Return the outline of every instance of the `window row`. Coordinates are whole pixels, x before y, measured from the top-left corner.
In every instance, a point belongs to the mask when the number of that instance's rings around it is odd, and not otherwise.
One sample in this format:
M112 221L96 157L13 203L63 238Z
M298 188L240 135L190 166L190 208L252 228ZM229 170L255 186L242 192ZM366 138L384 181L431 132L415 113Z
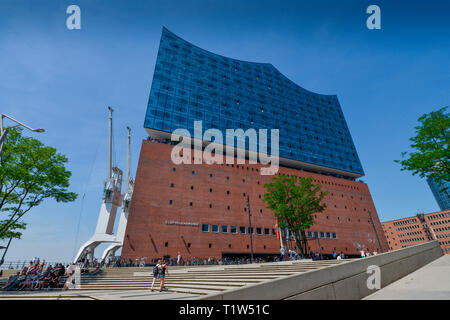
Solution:
M221 233L242 234L255 234L255 228L256 230L256 234L259 235L263 235L263 234L267 236L276 235L276 233L274 229L257 227L257 228L241 226L233 226L223 225L219 226L218 224L202 224L202 232L206 232L219 233L219 229Z
M450 217L450 212L448 212L446 213L436 214L428 216L426 217L430 220L438 219L446 217Z
M417 219L413 218L413 219L404 220L395 222L393 224L394 226L403 225L407 224L414 223L418 222Z
M333 239L337 239L337 234L334 232L330 232L312 231L307 231L307 236L310 238L316 239L320 237L321 238Z

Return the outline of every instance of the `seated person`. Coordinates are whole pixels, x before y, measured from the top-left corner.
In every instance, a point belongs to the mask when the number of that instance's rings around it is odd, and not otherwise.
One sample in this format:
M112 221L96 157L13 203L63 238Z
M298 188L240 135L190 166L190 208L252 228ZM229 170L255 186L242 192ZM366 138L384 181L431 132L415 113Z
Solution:
M21 284L25 281L27 272L27 268L26 266L22 272L21 272L19 276L14 283L12 283L5 289L8 291L17 290Z
M9 287L13 287L15 286L20 275L20 272L17 272L16 275L13 275L9 277L7 282L3 288L3 290L8 290Z
M96 275L102 272L100 264L97 264L96 268L95 270L91 272L91 274Z
M46 272L42 274L38 281L37 286L36 284L35 289L39 290L44 288L44 287L49 285L49 281L50 281L52 277L51 272L51 267L49 267L46 271Z
M34 281L34 277L35 277L33 272L29 271L28 271L24 280L21 284L18 289L20 291L22 290L31 288L32 282Z
M59 286L60 281L60 277L56 271L52 271L51 273L51 277L49 281L49 288L58 288Z

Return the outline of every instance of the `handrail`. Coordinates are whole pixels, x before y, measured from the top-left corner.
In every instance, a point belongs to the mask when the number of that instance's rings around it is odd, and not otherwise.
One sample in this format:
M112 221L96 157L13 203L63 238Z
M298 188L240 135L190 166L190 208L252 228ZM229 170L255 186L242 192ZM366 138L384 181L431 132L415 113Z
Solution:
M0 269L22 269L27 266L29 265L31 260L19 260L17 261L5 261L1 266L0 264ZM60 261L54 262L45 261L45 265L47 266L51 265L53 266L56 264L61 264L64 266L66 266L70 264L70 262L64 262ZM41 263L44 261L42 260L39 262Z

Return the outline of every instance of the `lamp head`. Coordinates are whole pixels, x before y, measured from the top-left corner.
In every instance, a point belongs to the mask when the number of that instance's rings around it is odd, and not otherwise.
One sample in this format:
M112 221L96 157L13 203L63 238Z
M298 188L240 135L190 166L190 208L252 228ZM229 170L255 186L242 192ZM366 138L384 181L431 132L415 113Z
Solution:
M45 132L45 129L41 128L39 128L32 131L36 132L41 133Z

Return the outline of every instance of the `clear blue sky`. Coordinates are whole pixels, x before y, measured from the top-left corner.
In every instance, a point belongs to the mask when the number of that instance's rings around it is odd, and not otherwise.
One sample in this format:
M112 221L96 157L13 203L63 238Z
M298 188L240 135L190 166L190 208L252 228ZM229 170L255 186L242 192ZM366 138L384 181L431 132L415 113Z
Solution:
M419 210L430 213L439 209L425 181L401 170L394 160L407 150L418 116L449 104L450 62L450 4L446 1L299 1L248 1L176 0L152 1L61 0L44 1L0 0L0 111L36 127L45 127L46 133L33 135L67 155L70 160L68 167L72 172L71 189L79 194L79 200L70 204L59 204L50 200L28 213L24 220L30 224L20 241L13 241L6 260L15 260L39 256L48 260L70 260L81 243L89 238L94 231L100 205L103 180L106 174L107 132L107 105L115 107L115 163L125 169L126 125L132 126L132 173L136 170L141 141L146 136L143 126L144 118L162 26L166 27L188 41L215 53L243 60L271 63L288 77L306 89L325 94L337 94L366 174L363 180L368 183L381 221L413 215ZM82 29L69 31L66 27L66 7L74 3L81 7ZM372 3L381 7L381 30L367 30L365 10Z

